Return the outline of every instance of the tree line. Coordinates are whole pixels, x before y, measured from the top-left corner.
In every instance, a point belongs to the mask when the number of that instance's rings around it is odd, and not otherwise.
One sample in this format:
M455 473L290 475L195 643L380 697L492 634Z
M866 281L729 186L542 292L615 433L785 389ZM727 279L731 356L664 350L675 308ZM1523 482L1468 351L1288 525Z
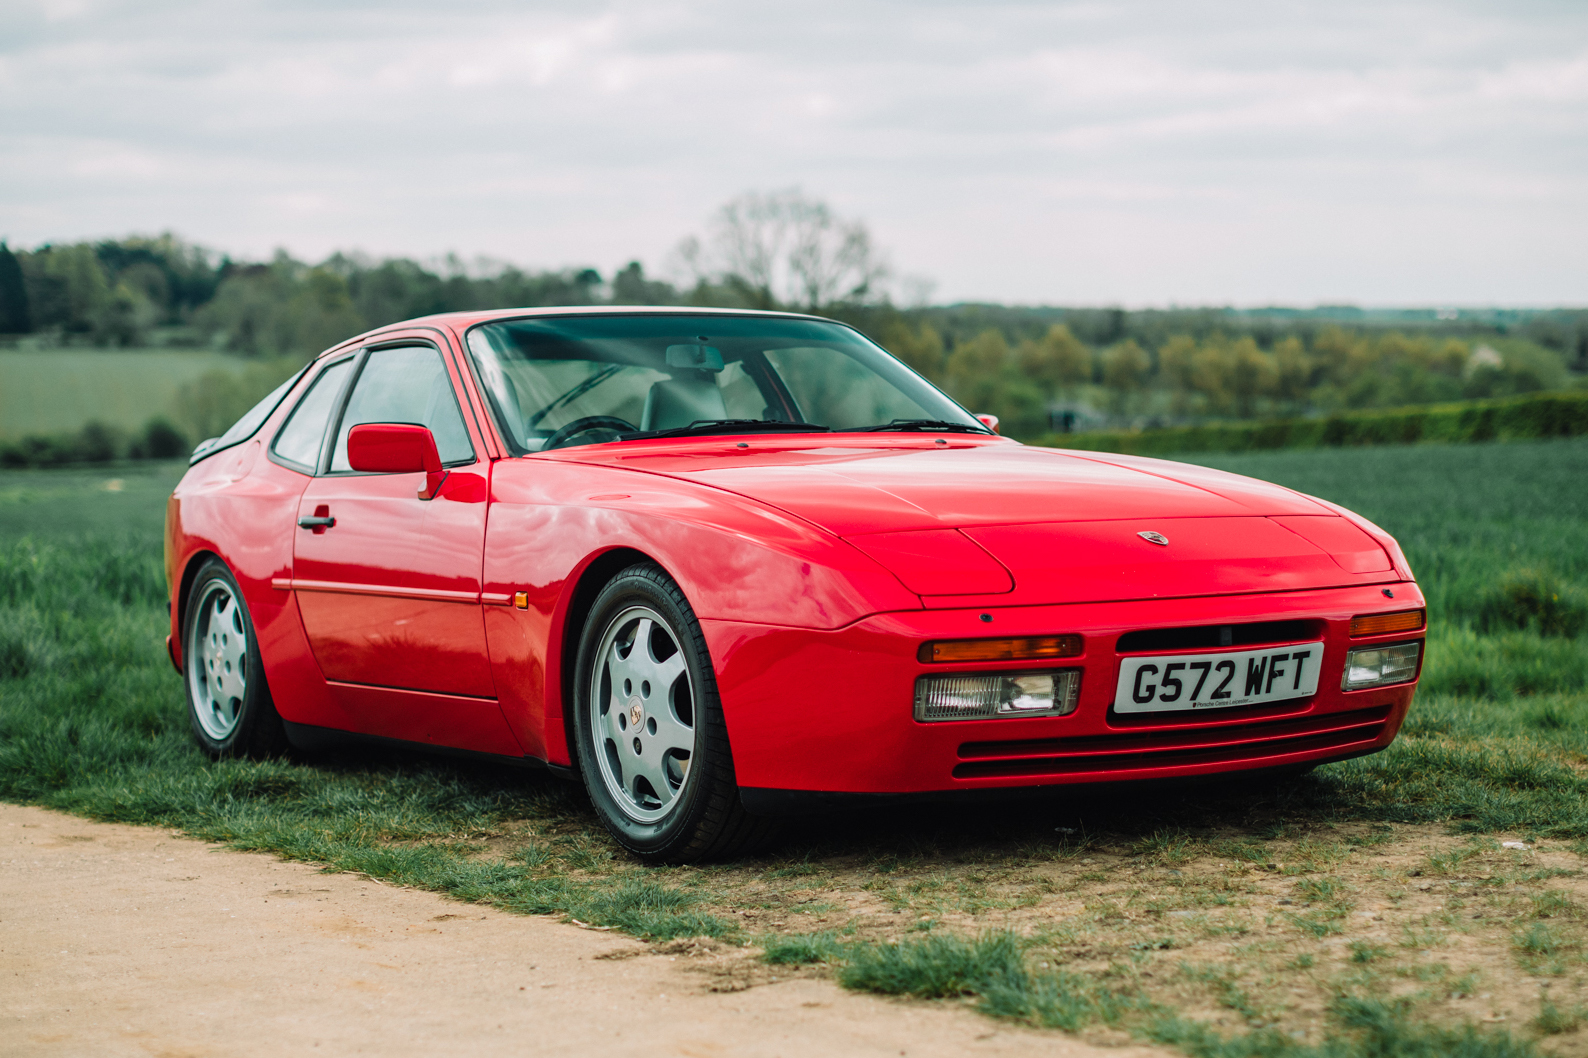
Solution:
M216 349L265 362L295 362L371 327L433 313L503 307L644 304L796 309L830 316L860 327L974 411L998 414L1007 433L1028 438L1074 428L1289 416L1515 394L1569 386L1588 366L1588 311L1494 312L1443 319L1439 315L1338 310L1126 310L988 305L900 306L892 297L893 270L864 227L796 191L741 195L718 210L702 234L681 241L672 262L681 283L657 279L634 260L605 275L591 266L535 271L500 262L378 260L343 252L313 264L279 251L268 261L238 261L165 234L15 250L0 242L0 333L33 345L190 346ZM193 431L209 430L242 412L279 369L201 380L184 395ZM144 446L164 453L175 443L164 433Z
M914 323L902 314L886 323L879 337L887 347L968 406L1000 414L1006 432L1023 438L1077 428L1127 425L1155 427L1219 419L1272 418L1493 397L1564 388L1576 381L1563 354L1529 339L1496 335L1477 338L1327 325L1310 334L1288 333L1264 346L1253 334L1215 328L1202 335L1175 332L1153 347L1128 336L1105 346L1083 343L1066 323L1051 323L1043 333L1011 342L1003 329L991 328L958 339L945 338L930 321Z

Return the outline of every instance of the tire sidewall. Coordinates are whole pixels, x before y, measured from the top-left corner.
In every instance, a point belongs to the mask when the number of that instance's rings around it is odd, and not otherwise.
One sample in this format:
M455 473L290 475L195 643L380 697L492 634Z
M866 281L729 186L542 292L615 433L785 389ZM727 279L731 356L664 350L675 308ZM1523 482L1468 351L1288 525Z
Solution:
M625 848L645 858L663 859L692 842L706 811L709 790L721 766L708 750L710 725L722 723L716 684L704 638L693 612L663 588L663 584L678 588L658 567L647 565L627 568L604 587L595 601L583 629L575 669L575 741L580 771L592 803L610 831ZM634 604L648 606L666 619L684 654L694 700L694 742L688 774L674 810L656 823L637 822L624 812L602 778L591 720L594 703L592 685L598 647L613 618Z
M201 568L192 583L185 604L182 632L183 667L182 678L190 729L196 741L207 754L217 758L241 755L250 743L252 730L260 723L259 715L263 710L261 703L268 699L256 630L247 601L230 570L219 559L210 559ZM199 616L199 603L209 586L216 583L223 585L239 606L245 625L247 659L249 676L237 722L225 739L217 740L205 731L197 716L197 704L193 699L191 666L199 662L193 647L193 628Z

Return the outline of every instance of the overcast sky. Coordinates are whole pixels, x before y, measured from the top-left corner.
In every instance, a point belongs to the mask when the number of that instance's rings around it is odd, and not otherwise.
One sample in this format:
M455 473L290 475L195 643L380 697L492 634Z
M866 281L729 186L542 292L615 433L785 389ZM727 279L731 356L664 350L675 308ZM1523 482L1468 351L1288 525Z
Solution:
M606 274L633 257L660 272L680 237L702 230L715 207L738 192L798 186L869 225L899 273L935 280L935 298L1062 304L1588 304L1588 2L1411 3L1388 0L1042 3L858 0L699 2L179 2L175 0L0 0L0 234L16 245L165 230L240 256L262 256L279 246L312 260L339 248L381 255L490 255L533 268L591 264Z

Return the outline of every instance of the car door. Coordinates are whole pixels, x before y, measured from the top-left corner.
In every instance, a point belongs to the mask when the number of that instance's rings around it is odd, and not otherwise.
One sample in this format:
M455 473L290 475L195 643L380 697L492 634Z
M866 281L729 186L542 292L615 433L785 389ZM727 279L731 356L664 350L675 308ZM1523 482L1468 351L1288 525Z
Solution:
M359 689L377 688L491 700L494 696L480 603L480 582L488 492L488 462L477 452L461 413L454 374L441 350L433 344L409 341L365 350L352 367L352 377L319 456L318 473L299 499L293 582L309 643L326 680L345 689L353 712L365 714L360 726L372 733L457 746L479 741L464 730L448 735L445 703L415 703L411 696L358 694ZM426 482L424 473L367 474L351 470L346 454L350 428L361 423L416 423L430 428L447 473L432 499L418 498ZM478 719L494 731L501 721L492 700Z

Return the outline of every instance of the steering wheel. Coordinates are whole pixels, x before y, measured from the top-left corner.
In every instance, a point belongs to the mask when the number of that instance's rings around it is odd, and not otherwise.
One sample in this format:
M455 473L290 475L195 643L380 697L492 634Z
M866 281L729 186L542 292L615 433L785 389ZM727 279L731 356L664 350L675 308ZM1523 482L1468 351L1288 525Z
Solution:
M604 440L614 440L616 434L623 433L637 432L637 427L623 419L606 415L593 415L579 418L568 423L553 433L542 446L541 450L545 451L565 446L572 438L587 432L606 431L615 435Z

